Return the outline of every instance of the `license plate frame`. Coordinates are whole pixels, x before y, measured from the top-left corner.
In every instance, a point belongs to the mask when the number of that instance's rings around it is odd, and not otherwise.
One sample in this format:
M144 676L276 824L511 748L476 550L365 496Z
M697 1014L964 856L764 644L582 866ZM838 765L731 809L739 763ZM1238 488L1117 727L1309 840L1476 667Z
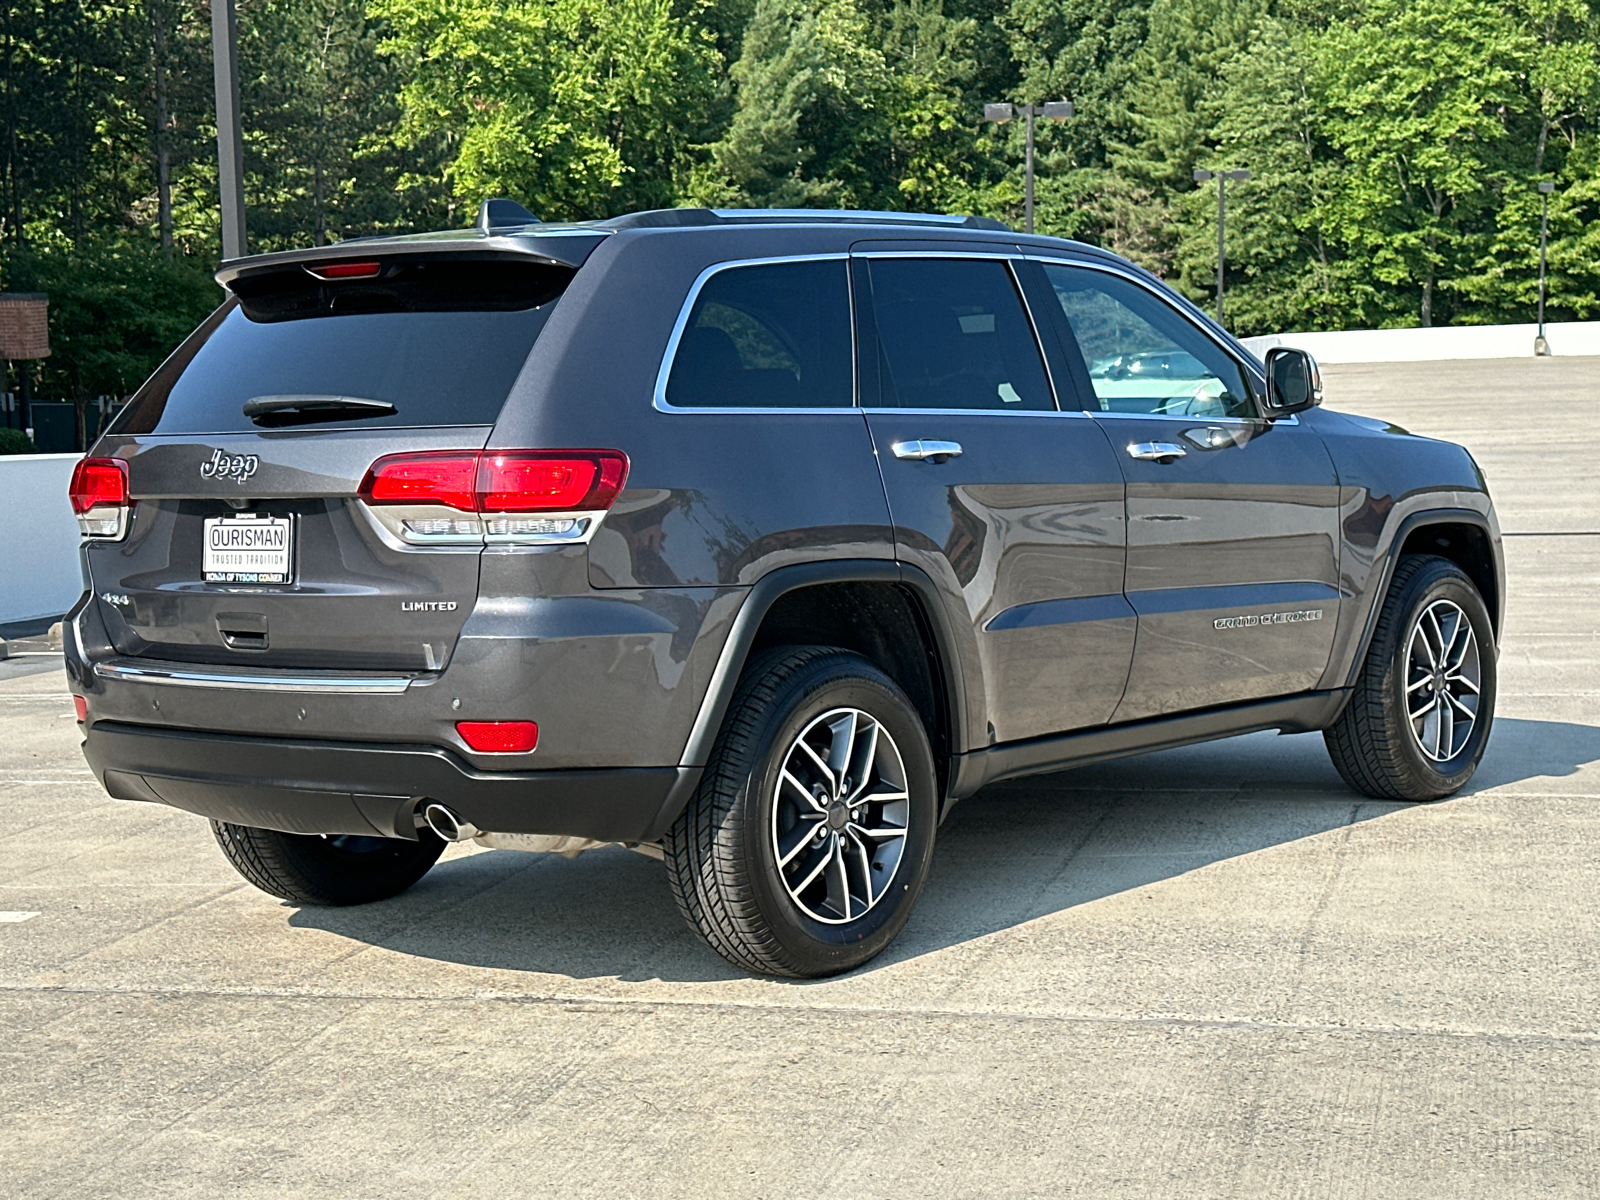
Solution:
M237 586L283 585L293 582L295 533L293 516L250 513L205 518L201 551L201 572L204 582Z

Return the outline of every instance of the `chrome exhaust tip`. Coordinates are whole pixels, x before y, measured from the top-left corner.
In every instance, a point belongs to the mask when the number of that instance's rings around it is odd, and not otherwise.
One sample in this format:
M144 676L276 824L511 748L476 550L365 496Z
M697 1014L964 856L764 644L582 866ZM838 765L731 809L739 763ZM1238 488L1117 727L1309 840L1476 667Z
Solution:
M430 802L423 807L422 814L424 823L439 837L447 842L460 842L468 840L478 835L480 831L473 825L460 819L453 811L446 806L437 802Z

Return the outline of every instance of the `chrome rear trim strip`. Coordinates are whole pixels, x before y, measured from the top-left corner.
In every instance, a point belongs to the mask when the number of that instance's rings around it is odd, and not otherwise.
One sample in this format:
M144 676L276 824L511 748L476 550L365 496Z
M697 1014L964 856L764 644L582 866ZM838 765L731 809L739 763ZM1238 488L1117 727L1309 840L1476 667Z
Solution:
M254 671L239 669L220 671L170 664L158 666L134 663L126 658L93 664L96 677L120 681L205 689L301 693L306 694L403 694L415 677L408 675L381 675L329 672L289 674L272 671Z

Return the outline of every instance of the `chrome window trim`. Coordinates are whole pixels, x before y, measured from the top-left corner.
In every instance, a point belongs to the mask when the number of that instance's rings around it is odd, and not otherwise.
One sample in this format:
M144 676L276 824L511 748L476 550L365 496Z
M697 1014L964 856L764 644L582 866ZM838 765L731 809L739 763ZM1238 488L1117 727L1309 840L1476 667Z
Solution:
M1022 258L1046 265L1052 264L1097 271L1118 277L1139 287L1154 298L1172 308L1171 300L1139 276L1110 264L1060 256L1023 253ZM1174 309L1184 317L1188 324L1208 340L1229 359L1241 367L1250 379L1264 391L1266 381L1264 372L1258 365L1240 357L1234 349L1221 341L1205 326L1195 322L1180 309ZM1273 418L1259 413L1261 393L1252 391L1252 402L1258 409L1258 415L1248 418L1216 418L1220 420L1251 420L1276 422L1284 418ZM1128 416L1142 415L1170 419L1164 414L1116 414ZM1090 409L1090 415L1111 415Z
M1066 409L1046 410L1002 410L959 408L921 408L872 407L859 410L874 415L899 414L914 416L966 416L999 417L1011 419L1022 418L1083 418L1095 415L1083 410Z
M1019 410L955 408L945 409L911 409L889 406L860 404L862 411L875 412L999 415L1008 417L1023 416L1056 416L1067 414L1093 415L1084 410L1062 409L1061 394L1038 328L1038 321L1029 303L1026 290L1012 263L1026 260L1027 256L1014 250L1009 252L961 251L869 250L850 254L851 259L871 260L880 258L953 259L977 261L1000 261L1006 263L1013 286L1034 337L1035 346L1049 386L1054 410Z
M94 664L93 671L96 677L118 681L204 689L272 692L295 692L305 694L403 694L416 679L416 675L378 675L341 672L305 672L291 674L262 669L237 668L221 671L168 663L158 665L138 663L125 658L115 658Z
M712 277L724 271L746 267L805 262L832 261L848 264L849 254L840 251L817 254L777 256L722 261L708 266L697 275L675 321L655 382L652 405L657 411L675 414L749 415L754 414L822 414L859 413L858 405L819 407L787 408L753 406L739 407L699 406L687 407L670 405L666 398L667 385L678 348L690 316L703 288ZM853 386L855 378L854 320L851 312L852 359L851 364ZM847 303L850 296L849 271L846 264L845 272Z
M1195 425L1226 425L1235 426L1258 425L1299 425L1295 413L1276 418L1260 416L1248 417L1214 416L1192 414L1120 412L1105 410L1089 410L1084 415L1102 419L1118 419L1180 421Z

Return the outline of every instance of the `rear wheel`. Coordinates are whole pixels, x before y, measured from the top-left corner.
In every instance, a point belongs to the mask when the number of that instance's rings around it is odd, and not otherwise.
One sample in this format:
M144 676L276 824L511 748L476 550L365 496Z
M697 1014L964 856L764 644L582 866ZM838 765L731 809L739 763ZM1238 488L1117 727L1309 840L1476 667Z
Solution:
M937 814L936 779L927 732L906 694L871 662L855 654L824 647L797 647L773 651L751 665L736 692L698 792L663 841L674 897L687 920L719 955L745 970L772 975L814 977L846 971L873 958L900 932L923 886L930 865Z
M1397 567L1351 699L1338 721L1323 733L1334 766L1352 788L1376 798L1416 801L1436 800L1456 792L1471 778L1486 746L1495 709L1496 661L1493 628L1481 596L1468 576L1454 563L1438 556L1407 556Z
M299 904L335 906L357 905L389 898L407 889L425 875L443 851L445 843L428 829L419 830L418 841L353 835L301 835L212 821L214 835L228 860L247 881L264 892Z

